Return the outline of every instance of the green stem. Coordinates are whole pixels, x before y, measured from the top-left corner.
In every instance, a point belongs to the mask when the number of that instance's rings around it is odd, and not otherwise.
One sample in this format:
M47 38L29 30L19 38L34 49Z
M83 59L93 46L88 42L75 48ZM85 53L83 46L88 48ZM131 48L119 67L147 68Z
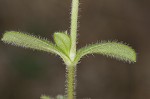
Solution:
M76 79L75 76L76 78L76 66L67 66L66 70L67 68L67 76L66 74L67 80L67 88L66 89L67 99L75 99L75 92L76 84L75 86L76 82L75 83Z
M71 45L70 56L71 60L74 60L76 53L76 43L77 39L76 41L77 37L77 31L78 23L77 25L78 21L78 11L79 7L78 9L79 5L79 0L72 0L72 5L71 18L71 34L70 32L71 40Z
M78 21L78 14L79 0L72 0L72 4L71 17L71 31L70 29L71 34L70 32L71 42L70 57L71 61L75 61L74 60L76 56L76 49L77 29L78 25L77 27L78 23L77 25ZM67 99L75 99L75 95L76 81L75 83L76 79L75 77L76 75L76 66L71 64L72 65L67 66L67 76L66 74L67 78L67 86L66 84L67 88L66 92L67 96Z

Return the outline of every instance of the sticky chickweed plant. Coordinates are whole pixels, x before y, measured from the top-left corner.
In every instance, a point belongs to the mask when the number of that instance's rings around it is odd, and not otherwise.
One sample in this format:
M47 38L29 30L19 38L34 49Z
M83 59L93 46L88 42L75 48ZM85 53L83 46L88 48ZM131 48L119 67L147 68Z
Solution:
M81 58L88 54L99 54L114 58L130 63L132 63L136 62L136 54L134 50L129 46L120 42L114 41L103 41L99 43L89 45L81 48L77 50L76 46L77 38L78 16L79 0L72 0L71 19L71 26L70 33L64 32L55 32L54 35L54 43L51 42L46 39L44 39L31 35L19 32L13 31L6 31L4 34L2 39L1 39L3 42L18 46L26 48L34 49L47 52L50 53L52 53L60 56L64 62L66 66L66 82L67 80L66 87L66 92L64 96L59 95L54 98L47 96L43 95L42 94L41 99L76 99L76 90L75 92L76 86L76 69L77 65Z

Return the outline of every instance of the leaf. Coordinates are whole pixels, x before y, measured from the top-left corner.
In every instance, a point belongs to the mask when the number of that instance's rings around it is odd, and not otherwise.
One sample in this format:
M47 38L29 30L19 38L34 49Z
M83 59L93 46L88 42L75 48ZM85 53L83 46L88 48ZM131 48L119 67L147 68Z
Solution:
M43 95L39 98L42 99L53 99L48 96L44 95Z
M57 33L54 33L54 40L57 46L67 55L69 55L70 51L71 43L70 37L66 34L68 33L55 32Z
M57 95L55 98L44 95L43 95L39 98L42 99L67 99L65 96L61 95Z
M100 54L105 55L110 57L115 58L119 60L126 61L130 63L131 62L136 62L136 53L130 46L117 42L113 42L107 41L109 42L104 42L91 45L84 47L78 50L75 61L73 62L78 63L79 60L81 60L79 59L88 54Z
M57 99L67 99L65 96L61 95L57 95L56 98Z
M35 50L40 50L53 53L57 52L54 50L56 49L54 45L50 42L44 39L41 39L36 37L32 35L25 34L20 32L10 31L6 32L3 36L2 41L7 42L5 43L9 43L13 45L22 47L26 48L37 49Z
M60 56L64 61L66 64L70 64L70 60L66 55L62 53L62 51L57 48L54 44L49 41L48 40L39 38L32 35L26 34L20 32L12 31L9 31L5 32L2 39L1 39L3 42L17 46L18 46L26 48L34 49L43 51L56 54Z

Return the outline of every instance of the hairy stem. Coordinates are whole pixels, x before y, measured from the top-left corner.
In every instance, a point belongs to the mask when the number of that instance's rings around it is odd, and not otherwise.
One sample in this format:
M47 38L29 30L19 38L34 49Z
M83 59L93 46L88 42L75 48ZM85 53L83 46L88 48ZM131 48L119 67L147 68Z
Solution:
M71 60L74 60L76 53L76 43L77 35L77 31L78 23L77 25L78 21L78 14L79 0L72 0L72 5L71 18L71 35L70 33L71 37L71 45L70 56Z
M76 84L75 86L76 82L76 66L67 66L66 70L67 68L67 76L66 74L67 80L67 88L66 89L67 99L75 99L75 92Z

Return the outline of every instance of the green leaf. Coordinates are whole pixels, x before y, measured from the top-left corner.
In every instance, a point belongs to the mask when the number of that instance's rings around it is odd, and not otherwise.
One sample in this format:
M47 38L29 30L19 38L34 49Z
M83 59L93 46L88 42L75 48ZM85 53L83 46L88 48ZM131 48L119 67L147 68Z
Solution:
M54 40L57 46L67 55L69 55L70 52L71 42L70 38L67 33L56 32L55 34L54 32Z
M65 96L61 95L57 95L56 99L67 99Z
M39 98L42 99L54 99L49 97L50 96L43 95Z
M67 99L65 96L61 95L57 95L55 98L44 95L43 95L39 98L42 99Z
M26 48L37 49L35 50L40 50L48 52L55 53L56 51L55 45L54 45L50 42L45 39L41 39L32 35L26 34L19 32L11 31L7 31L9 32L4 33L2 40L3 41L6 43L10 43L10 44Z
M115 58L119 60L126 61L130 63L131 62L136 62L136 53L130 46L117 42L113 42L107 41L109 42L104 42L91 45L84 47L79 50L78 51L74 62L77 63L78 63L78 62L80 59L81 58L84 56L88 54L100 54L105 55L110 57Z
M39 50L51 53L53 53L60 56L64 61L66 64L70 64L70 60L66 55L62 53L62 51L57 48L54 44L49 41L48 40L39 38L32 35L27 34L19 32L13 31L8 31L6 32L5 32L2 39L1 40L6 43L12 44L13 45L22 47L27 48Z

